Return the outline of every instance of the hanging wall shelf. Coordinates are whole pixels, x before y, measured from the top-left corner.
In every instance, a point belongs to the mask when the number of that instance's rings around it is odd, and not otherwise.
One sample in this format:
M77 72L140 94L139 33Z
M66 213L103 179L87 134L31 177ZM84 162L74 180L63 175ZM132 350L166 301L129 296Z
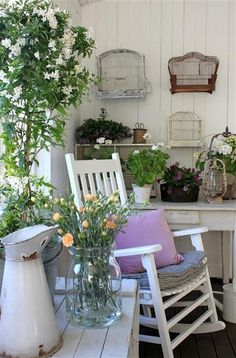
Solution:
M203 136L203 130L202 121L196 113L192 112L177 112L169 117L168 132L168 144L172 147L199 147Z
M96 93L98 97L106 99L121 98L144 97L147 92L150 92L150 83L145 77L145 56L135 51L126 49L114 49L103 53L97 58L98 76L100 80L98 84Z
M215 89L215 84L217 76L217 70L219 65L219 61L217 57L211 56L205 56L198 52L190 52L183 56L171 58L168 62L168 67L170 75L171 86L170 90L172 94L180 92L205 92L212 93Z

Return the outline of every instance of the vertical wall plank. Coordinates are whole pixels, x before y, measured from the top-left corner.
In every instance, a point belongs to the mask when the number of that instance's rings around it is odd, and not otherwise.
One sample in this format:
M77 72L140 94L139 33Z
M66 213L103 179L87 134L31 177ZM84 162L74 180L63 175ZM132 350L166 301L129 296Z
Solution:
M158 123L159 127L159 136L158 140L162 142L162 141L167 142L167 128L168 118L171 113L171 109L172 97L170 91L170 83L168 69L168 59L172 56L173 42L173 20L174 16L173 9L173 1L162 1L161 24L161 46L160 51L161 51L160 74L160 84L161 86L156 95L159 96L160 94L160 108L159 112L160 116Z
M228 51L228 69L227 80L228 84L227 91L227 123L232 133L236 133L236 99L235 101L236 93L236 65L235 67L236 59L236 18L235 20L236 14L236 1L232 0L229 3L229 19L228 24L229 30L228 34L229 38L228 43L229 44Z
M94 32L94 37L96 44L96 48L91 55L90 59L82 59L82 62L87 66L91 73L97 74L96 59L97 53L99 50L99 41L100 39L97 34L97 24L98 20L97 15L97 6L95 2L91 4L86 6L81 7L82 15L82 25L86 27L86 28L91 27ZM80 105L79 110L80 108L80 123L86 118L90 118L89 117L93 118L97 115L96 110L98 105L98 101L94 95L92 90L88 97L83 100L83 105Z
M210 134L217 133L223 131L227 123L227 91L228 87L227 83L228 77L228 31L229 1L208 1L207 24L207 47L206 49L208 54L219 56L220 63L218 72L218 76L216 84L216 91L211 95L207 96L206 109L206 132Z

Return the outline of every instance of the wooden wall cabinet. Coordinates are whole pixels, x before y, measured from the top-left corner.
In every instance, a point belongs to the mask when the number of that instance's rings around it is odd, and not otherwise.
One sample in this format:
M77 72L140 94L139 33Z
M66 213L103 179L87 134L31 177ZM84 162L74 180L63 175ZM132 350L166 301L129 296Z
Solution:
M207 92L211 94L215 89L215 85L217 76L217 72L219 64L218 58L214 56L205 56L198 52L189 52L183 56L171 58L168 62L168 68L170 76L171 88L170 90L172 94L182 92Z

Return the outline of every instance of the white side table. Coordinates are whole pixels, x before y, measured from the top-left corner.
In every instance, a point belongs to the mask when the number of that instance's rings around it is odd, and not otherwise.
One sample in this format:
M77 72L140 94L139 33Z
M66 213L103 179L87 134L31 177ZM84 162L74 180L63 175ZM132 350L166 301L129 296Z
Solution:
M63 295L55 295L55 302L56 318L60 329L62 333L63 345L61 349L52 357L56 358L121 358L139 358L139 343L138 339L139 329L139 296L137 282L134 280L122 280L122 317L117 323L109 327L100 329L85 329L73 326L67 322L66 318L65 303L65 299ZM64 289L64 279L60 278L57 283L57 289Z

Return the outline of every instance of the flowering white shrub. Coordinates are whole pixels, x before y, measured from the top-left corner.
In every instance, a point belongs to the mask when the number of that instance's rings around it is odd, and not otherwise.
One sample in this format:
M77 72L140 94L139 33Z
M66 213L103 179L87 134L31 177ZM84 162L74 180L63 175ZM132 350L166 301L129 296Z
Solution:
M4 180L0 182L0 195L4 196L4 209L0 222L0 235L8 233L25 226L44 221L44 213L35 206L33 198L37 198L37 202L45 202L45 187L52 188L43 178L35 178L31 172L32 166L38 164L37 155L42 149L49 150L50 146L63 145L64 141L63 135L66 122L69 117L67 111L71 105L75 106L81 103L82 98L86 93L90 83L94 81L94 77L90 75L83 63L83 58L90 55L95 45L92 37L92 30L79 26L75 27L71 26L69 13L54 6L51 0L12 0L0 2L0 104L1 136L5 150L2 157L4 166Z
M212 150L207 150L200 153L195 153L194 155L197 160L196 163L196 167L200 168L202 171L204 168L205 160L210 157L211 157L217 158L223 160L226 168L226 172L235 175L236 173L236 138L235 134L230 136L222 139L218 139L214 140Z
M88 71L83 64L83 58L90 55L94 47L94 41L91 36L92 31L80 26L76 27L71 26L69 13L54 6L51 0L18 0L0 3L0 112L4 134L3 138L5 146L10 136L14 138L11 150L11 156L19 158L21 166L26 164L25 147L31 135L30 148L31 162L35 160L35 154L43 148L48 149L49 145L63 145L63 133L67 114L66 109L81 102L81 98L85 94L92 79ZM16 133L15 128L20 119L21 125L20 133Z

